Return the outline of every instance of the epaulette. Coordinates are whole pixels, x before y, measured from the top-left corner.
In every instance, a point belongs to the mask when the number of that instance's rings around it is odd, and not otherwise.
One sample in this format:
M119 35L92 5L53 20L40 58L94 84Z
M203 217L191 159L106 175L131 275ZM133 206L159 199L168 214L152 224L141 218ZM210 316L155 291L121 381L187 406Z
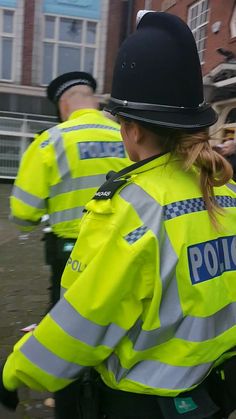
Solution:
M105 183L98 189L93 198L93 199L98 200L104 200L112 198L118 189L122 186L129 180L130 176L124 177L119 177L119 172L117 173L113 171L110 171L106 176L107 179Z

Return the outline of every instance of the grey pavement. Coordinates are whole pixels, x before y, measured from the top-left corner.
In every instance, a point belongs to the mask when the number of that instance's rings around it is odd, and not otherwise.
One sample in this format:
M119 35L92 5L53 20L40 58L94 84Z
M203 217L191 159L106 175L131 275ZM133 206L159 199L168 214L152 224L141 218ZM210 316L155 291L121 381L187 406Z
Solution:
M0 294L1 298L0 313L0 361L3 362L12 350L13 346L23 334L19 329L33 323L38 323L46 311L49 298L47 289L48 285L49 269L44 263L42 235L40 228L27 236L20 234L8 219L9 211L9 197L12 185L0 182ZM15 413L12 413L0 406L0 419L53 419L53 408L49 408L44 405L45 398L51 395L48 393L39 393L25 388L20 390L20 403Z

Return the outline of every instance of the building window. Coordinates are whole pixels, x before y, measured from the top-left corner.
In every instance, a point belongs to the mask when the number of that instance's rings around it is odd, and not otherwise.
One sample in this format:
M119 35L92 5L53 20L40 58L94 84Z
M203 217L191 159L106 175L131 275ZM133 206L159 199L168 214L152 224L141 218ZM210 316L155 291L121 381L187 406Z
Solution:
M201 0L196 2L189 8L188 15L188 24L194 36L197 45L200 61L202 65L204 62L204 55L207 33L207 27L209 15L209 0Z
M13 60L15 33L14 10L0 9L0 79L6 81L13 81Z
M43 58L42 84L47 84L58 75L70 71L86 71L93 74L95 69L95 60L97 47L98 29L98 21L93 21L48 15L45 15L44 20Z

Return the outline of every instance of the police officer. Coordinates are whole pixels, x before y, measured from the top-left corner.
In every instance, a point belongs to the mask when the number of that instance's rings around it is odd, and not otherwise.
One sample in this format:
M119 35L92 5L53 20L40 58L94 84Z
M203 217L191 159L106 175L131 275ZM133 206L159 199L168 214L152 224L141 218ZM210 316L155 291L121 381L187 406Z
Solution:
M96 81L89 73L81 72L71 72L59 76L50 83L47 89L48 99L53 102L58 109L62 123L40 134L29 147L23 157L11 196L11 219L23 230L29 231L40 223L42 216L49 214L49 223L52 231L45 234L46 261L51 268L51 279L50 295L51 307L60 299L60 280L66 263L78 235L78 228L85 204L94 194L97 189L105 180L106 173L111 170L119 170L131 163L126 155L120 134L120 128L118 124L107 118L98 109L98 101L94 94L96 90ZM67 396L56 394L56 410L59 410L58 417L68 417L68 409L73 407L72 387ZM69 398L67 405L57 407L59 398L64 403Z
M23 230L29 231L39 224L44 215L48 214L52 233L46 235L47 240L46 245L47 260L52 270L52 281L51 304L54 305L60 297L60 280L67 259L77 237L79 224L85 203L92 197L96 190L105 179L106 173L110 170L118 170L130 163L126 157L120 134L119 126L97 110L98 104L94 93L96 89L96 81L89 73L81 72L71 72L59 76L50 83L47 89L48 98L57 106L63 123L44 132L32 143L24 154L11 196L11 219Z
M94 366L98 374L96 385L99 403L97 418L134 419L217 418L226 417L236 406L235 388L236 302L235 274L236 270L236 185L230 181L232 170L228 162L211 148L208 141L208 127L215 123L217 117L212 108L204 102L201 70L194 37L186 24L176 16L167 13L147 12L141 19L135 32L122 45L116 61L109 110L120 117L122 136L130 157L135 163L110 177L86 206L87 213L81 222L79 236L62 277L64 296L31 335L19 342L4 365L2 397L16 397L16 389L24 384L34 388L58 389L66 386L77 377L86 366Z

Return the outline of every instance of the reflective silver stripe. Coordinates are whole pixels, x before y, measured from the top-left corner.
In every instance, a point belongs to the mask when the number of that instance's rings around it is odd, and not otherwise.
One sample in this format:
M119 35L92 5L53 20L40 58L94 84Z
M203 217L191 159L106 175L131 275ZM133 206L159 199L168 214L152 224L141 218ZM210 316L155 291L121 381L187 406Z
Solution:
M72 191L91 188L97 188L102 184L104 183L106 179L106 175L104 174L99 174L101 175L82 176L77 178L73 178L63 179L62 182L52 186L51 187L50 197L54 197L60 194L66 193Z
M28 205L38 209L45 209L45 199L42 199L32 194L25 191L19 187L15 185L12 191L12 196L13 196Z
M171 307L169 304L168 300L164 299L162 301L163 312L161 314L161 328L149 331L142 330L142 324L139 320L138 324L133 327L129 333L129 339L133 342L135 350L142 351L159 345L167 341L172 338L177 338L192 342L203 342L207 340L213 339L233 327L236 323L236 303L230 304L211 316L205 317L199 317L187 316L184 318L181 316L177 318L175 322L173 322L174 316L177 310L177 316L179 316L179 307L176 311L172 300L172 295L171 297ZM170 285L172 286L173 281Z
M98 124L84 124L82 125L78 125L70 127L64 128L62 128L61 132L68 132L80 130L91 129L96 129L109 130L113 131L120 132L120 129L115 127L106 125Z
M63 137L61 135L61 131L56 127L54 127L49 130L50 134L50 142L53 143L55 150L57 158L57 162L61 177L62 178L63 178L70 173L69 165L67 159L63 141Z
M16 224L22 226L28 227L32 227L38 225L40 222L40 220L38 221L33 222L33 221L24 220L14 216L10 215L9 219Z
M115 324L110 324L106 326L102 326L95 323L81 316L63 297L58 305L57 305L51 310L50 315L55 322L68 334L74 338L79 340L93 347L97 346L102 345L106 346L110 348L114 348L119 342L126 333L126 330L120 327Z
M84 207L75 207L75 208L59 211L53 213L49 215L50 223L50 225L54 225L59 223L77 219L79 219L82 217L83 213Z
M49 374L59 378L67 379L71 379L76 378L79 374L83 367L82 366L65 360L61 358L43 346L35 337L36 336L32 336L21 346L20 350L30 362L31 362L39 368Z
M197 317L187 316L182 322L176 333L175 337L178 338L193 342L201 342L212 339L218 336L233 327L236 323L236 303L232 303L223 308L211 316L200 318L202 317Z
M225 185L227 186L227 187L231 190L236 193L236 184L229 183Z
M62 298L67 290L68 289L61 286L60 289L60 298Z
M200 382L206 375L212 365L211 363L206 363L196 366L186 367L174 366L153 360L142 361L133 366L130 370L123 368L120 364L118 357L113 353L105 362L107 369L113 373L118 383L123 378L154 388L178 390L179 389L187 389Z
M175 275L175 270L178 260L177 256L173 249L168 236L163 226L163 207L159 205L156 201L141 188L133 183L125 187L120 193L123 199L130 203L138 214L143 223L152 231L159 240L160 252L160 275L162 283L162 299L159 312L161 327L154 331L144 331L139 320L129 332L129 337L133 343L135 350L144 350L162 343L174 336L174 333L183 319L183 315L178 292L177 283ZM172 307L171 311L168 307Z
M120 191L120 196L132 205L145 225L157 236L160 241L161 237L161 233L165 233L163 231L164 228L162 223L163 217L163 207L159 204L139 186L134 184L130 184Z

